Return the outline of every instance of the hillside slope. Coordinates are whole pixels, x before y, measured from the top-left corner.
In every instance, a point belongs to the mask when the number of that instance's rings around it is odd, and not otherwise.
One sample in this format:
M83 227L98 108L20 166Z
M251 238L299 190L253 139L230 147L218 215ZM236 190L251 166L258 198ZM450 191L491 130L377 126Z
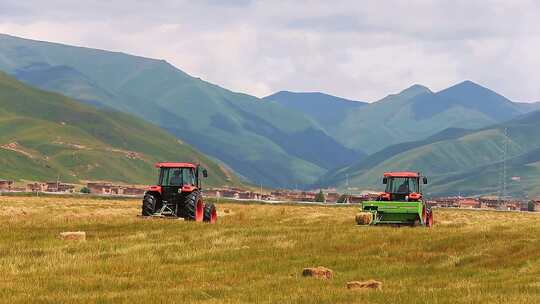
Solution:
M0 178L32 180L40 181L60 179L67 182L80 182L86 180L103 180L139 184L154 183L156 178L154 163L160 161L180 161L199 162L210 170L209 184L213 185L240 184L237 178L221 166L157 127L130 115L97 109L58 94L47 92L30 87L0 72Z
M373 187L379 185L382 172L396 170L418 170L431 177L432 181L429 191L435 194L446 194L450 195L465 194L483 194L488 193L495 194L500 191L503 152L505 141L504 133L506 128L508 135L507 172L509 192L518 195L540 195L540 137L538 133L540 126L540 110L519 117L507 122L474 131L455 129L447 130L423 141L400 144L388 148L372 155L362 161L328 175L322 181L322 185L337 185L341 187L345 187L347 176L351 185L358 185L366 187ZM512 176L521 177L521 182L511 181Z
M252 96L233 92L191 76L164 61L105 51L23 39L0 34L0 68L22 81L96 105L105 106L133 114L158 125L207 154L219 159L253 182L273 186L286 186L311 183L328 170L348 163L358 158L359 154L341 145L306 116L276 104L263 102Z

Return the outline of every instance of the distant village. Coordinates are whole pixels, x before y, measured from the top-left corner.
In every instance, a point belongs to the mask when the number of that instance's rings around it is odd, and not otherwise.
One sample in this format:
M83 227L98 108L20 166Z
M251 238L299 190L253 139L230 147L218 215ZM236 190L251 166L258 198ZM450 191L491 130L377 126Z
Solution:
M255 200L281 202L316 202L332 204L336 203L355 204L370 200L377 200L379 192L363 192L359 194L339 194L336 189L322 189L318 191L284 190L275 190L267 192L260 192L238 188L223 187L205 189L203 194L207 197L242 200ZM28 183L24 186L15 186L15 182L8 180L0 180L0 192L64 193L84 193L102 196L117 196L142 197L148 187L131 185L122 185L104 182L88 182L84 188L78 186L57 181ZM428 205L434 207L472 209L485 209L515 211L540 211L540 197L532 200L522 200L508 199L500 200L496 197L458 197L443 197L433 198L427 201Z

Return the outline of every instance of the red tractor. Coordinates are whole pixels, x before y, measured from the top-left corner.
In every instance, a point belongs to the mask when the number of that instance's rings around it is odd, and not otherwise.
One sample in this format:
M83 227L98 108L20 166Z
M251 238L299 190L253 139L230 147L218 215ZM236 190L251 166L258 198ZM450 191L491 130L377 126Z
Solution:
M156 167L160 169L158 184L154 186L150 186L148 191L145 193L142 204L142 216L165 216L178 217L198 222L202 221L212 223L217 222L217 216L216 207L211 203L205 204L201 193L202 189L200 179L200 173L204 178L208 177L207 170L198 165L187 163L176 163L165 162L161 163L157 163Z

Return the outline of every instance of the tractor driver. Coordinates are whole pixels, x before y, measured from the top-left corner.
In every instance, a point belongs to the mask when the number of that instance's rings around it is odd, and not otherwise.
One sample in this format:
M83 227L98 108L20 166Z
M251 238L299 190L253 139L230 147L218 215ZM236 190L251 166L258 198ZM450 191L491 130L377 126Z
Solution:
M401 194L405 194L409 192L408 181L408 179L405 179L403 183L399 186L397 193Z
M178 169L173 172L173 175L170 179L169 184L172 186L181 186L183 182L182 180L181 171L182 170Z

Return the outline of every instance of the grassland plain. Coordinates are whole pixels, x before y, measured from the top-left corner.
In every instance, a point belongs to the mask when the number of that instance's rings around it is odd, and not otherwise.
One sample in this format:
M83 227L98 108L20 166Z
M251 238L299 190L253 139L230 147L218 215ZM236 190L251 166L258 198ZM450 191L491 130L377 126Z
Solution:
M531 213L512 213L439 209L435 211L436 226L432 229L417 228L359 227L353 223L356 207L296 206L222 203L217 207L221 216L217 225L168 220L138 218L139 200L104 200L80 198L34 197L0 197L0 270L0 302L11 303L23 302L54 303L88 302L209 303L540 303L540 215ZM319 265L331 268L335 273L333 280L319 280L301 277L302 268ZM345 286L347 281L374 279L384 282L382 291L349 291ZM87 240L83 242L67 242L56 238L61 231L87 231Z

